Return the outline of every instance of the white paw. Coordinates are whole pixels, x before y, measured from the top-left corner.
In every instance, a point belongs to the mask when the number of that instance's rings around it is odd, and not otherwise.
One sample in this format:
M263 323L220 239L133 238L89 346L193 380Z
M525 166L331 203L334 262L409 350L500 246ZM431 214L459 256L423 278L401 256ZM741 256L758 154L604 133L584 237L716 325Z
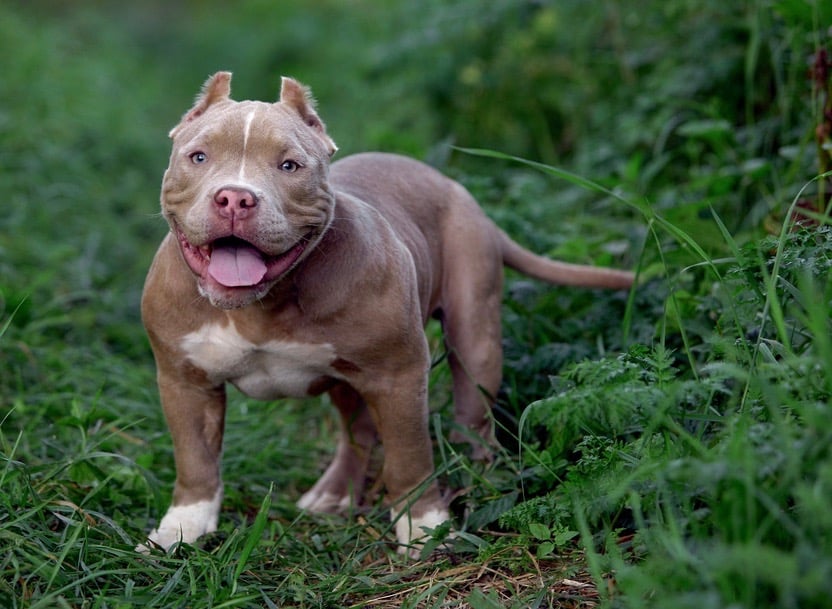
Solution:
M336 513L346 511L352 502L349 496L341 496L326 492L320 492L314 488L302 495L296 504L299 509L315 513Z
M148 540L162 547L166 550L178 542L192 543L202 535L216 530L217 526L222 494L220 489L213 499L201 501L192 504L172 506L169 508L157 527L148 534ZM145 553L149 552L149 546L141 543L135 550Z
M434 529L450 519L448 509L432 509L418 517L412 517L406 512L399 514L391 511L391 518L395 520L395 527L397 539L399 544L398 553L407 554L413 558L418 558L420 550L424 540L429 534L424 529Z

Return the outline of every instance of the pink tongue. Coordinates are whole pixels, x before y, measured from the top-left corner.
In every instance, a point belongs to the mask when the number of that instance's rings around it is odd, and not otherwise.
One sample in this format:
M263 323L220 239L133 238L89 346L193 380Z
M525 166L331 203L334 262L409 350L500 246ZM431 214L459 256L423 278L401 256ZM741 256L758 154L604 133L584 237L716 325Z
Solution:
M267 267L260 253L252 247L241 245L224 245L219 247L215 247L211 254L208 272L217 282L227 287L253 286L260 282L267 272Z

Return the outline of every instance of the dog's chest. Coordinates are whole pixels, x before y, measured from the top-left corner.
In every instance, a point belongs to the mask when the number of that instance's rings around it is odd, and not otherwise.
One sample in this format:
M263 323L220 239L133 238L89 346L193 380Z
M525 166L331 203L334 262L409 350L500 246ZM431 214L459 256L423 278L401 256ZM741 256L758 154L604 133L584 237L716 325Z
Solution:
M338 378L338 373L330 366L337 357L334 346L327 344L311 344L273 340L256 344L241 336L232 325L208 324L182 338L181 346L190 362L205 372L210 380L215 383L230 382L248 396L259 399L274 399L284 397L303 397L308 395L312 386L328 378Z

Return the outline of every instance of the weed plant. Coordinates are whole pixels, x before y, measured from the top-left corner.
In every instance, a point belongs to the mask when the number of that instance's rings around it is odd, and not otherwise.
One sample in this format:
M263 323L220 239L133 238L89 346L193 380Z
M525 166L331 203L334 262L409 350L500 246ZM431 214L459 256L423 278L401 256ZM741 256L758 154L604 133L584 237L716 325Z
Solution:
M44 1L0 5L0 184L6 200L0 220L0 606L12 608L241 607L826 607L832 571L832 414L832 341L830 331L832 236L828 219L828 143L823 137L825 90L805 77L810 57L829 40L830 8L820 1L686 2L608 3L483 1L269 3L147 2L128 6ZM226 493L220 530L197 543L144 557L132 549L166 509L174 476L172 450L156 396L153 364L137 313L143 274L166 227L158 215L158 187L168 152L164 135L187 107L202 80L216 69L232 69L238 97L272 98L282 72L312 84L330 130L345 153L366 149L394 150L425 158L465 183L500 225L533 250L570 261L637 268L640 284L631 294L555 289L509 274L504 307L505 379L494 414L504 449L491 464L472 463L449 438L449 378L437 329L429 328L434 353L431 398L440 479L452 494L457 537L436 529L421 560L406 563L396 555L384 506L372 501L345 519L301 514L292 503L316 478L332 448L336 425L326 403L257 403L231 391L224 461Z

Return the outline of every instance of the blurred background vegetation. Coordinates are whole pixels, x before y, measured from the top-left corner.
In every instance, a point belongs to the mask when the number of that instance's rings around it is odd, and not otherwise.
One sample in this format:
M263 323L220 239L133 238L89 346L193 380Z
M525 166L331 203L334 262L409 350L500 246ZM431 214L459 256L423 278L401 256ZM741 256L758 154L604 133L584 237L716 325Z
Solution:
M648 237L641 219L614 199L510 165L460 154L452 146L486 148L558 165L631 197L644 198L657 211L692 234L709 253L718 256L729 251L711 216L714 209L740 243L756 238L768 224L775 228L793 194L819 170L814 128L820 122L822 98L809 77L813 51L822 43L831 10L827 3L800 0L621 2L474 0L273 2L268 0L117 3L41 1L4 3L0 23L0 55L6 58L0 90L1 184L7 196L6 212L0 220L0 306L8 313L16 308L15 327L36 321L46 345L55 338L96 341L144 359L147 349L136 321L144 268L166 226L157 218L158 186L168 155L167 131L178 121L209 74L220 69L233 70L236 98L275 99L281 74L292 75L311 86L341 156L364 150L386 150L420 157L463 181L499 223L532 249L571 261L633 267ZM547 318L586 317L591 296L570 298L553 314L550 297L541 307L532 303L521 283L512 306L521 324L518 369L527 370L528 338ZM580 345L552 355L551 333L539 335L543 366L589 355ZM670 240L663 259L681 265L699 261ZM621 308L596 307L595 318L618 319ZM650 323L632 330L637 340L651 336ZM32 359L17 351L23 371ZM73 305L96 300L95 309ZM562 332L562 346L576 341Z
M644 228L616 222L630 212L590 192L506 165L461 155L448 145L492 149L563 166L628 195L646 196L652 206L693 233L704 247L724 252L725 244L709 217L713 207L741 241L759 233L765 219L782 213L789 197L818 170L814 134L822 102L807 76L813 51L822 41L831 10L827 3L802 0L761 0L729 3L713 0L631 3L615 1L433 0L410 2L316 0L299 4L266 0L117 3L43 1L4 3L0 10L0 56L5 57L0 92L0 181L8 201L0 225L0 304L8 313L24 300L15 324L25 324L34 306L44 326L59 325L58 334L86 332L93 319L66 320L66 315L88 315L64 304L85 297L106 301L95 321L111 332L129 331L107 323L107 314L134 322L144 268L165 226L157 220L158 186L168 155L167 131L187 109L204 79L219 68L234 71L234 94L239 98L273 99L282 73L310 84L341 154L374 149L401 152L425 159L461 180L517 238L543 252L579 261L632 266L644 240Z

